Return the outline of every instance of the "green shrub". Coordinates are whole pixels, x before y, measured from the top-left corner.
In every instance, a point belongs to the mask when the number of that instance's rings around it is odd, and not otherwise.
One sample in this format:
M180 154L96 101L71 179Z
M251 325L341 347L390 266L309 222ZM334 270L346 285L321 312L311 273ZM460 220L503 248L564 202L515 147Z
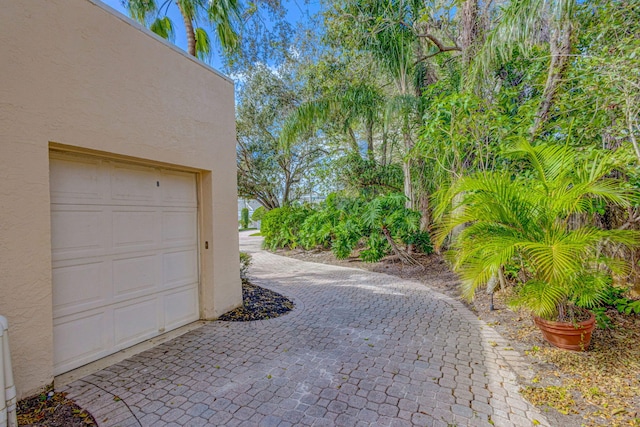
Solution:
M264 214L261 224L261 233L264 237L263 246L268 249L273 250L280 248L296 248L300 243L300 229L304 221L311 213L312 209L306 206L286 206L273 209Z
M240 265L240 276L243 280L247 278L247 275L252 259L251 255L245 252L241 252L239 253Z
M261 221L264 215L267 211L265 207L261 206L260 206L252 213L251 218L252 222L257 222Z
M414 245L417 250L427 255L433 253L433 247L431 241L430 236L428 232L420 231L416 231L418 232L411 233L403 237L403 241L409 245Z
M572 304L591 309L602 304L613 273L624 270L625 261L602 254L604 245L618 245L622 247L632 247L640 242L640 233L632 230L606 230L588 224L573 227L570 220L575 215L589 214L594 205L593 201L604 200L615 206L626 207L631 205L636 196L623 181L613 177L617 162L612 153L595 150L586 153L565 145L540 144L534 147L527 140L521 140L508 151L519 162L527 173L516 179L508 172L485 172L463 177L453 184L446 195L447 204L441 204L435 215L439 222L436 235L439 245L460 225L466 226L455 238L451 255L454 270L461 275L463 295L471 300L478 287L487 285L502 268L518 260L523 267L519 274L523 276L514 305L525 307L538 316L551 320L570 318Z
M335 236L331 245L331 249L337 259L344 259L350 256L350 255L357 246L363 235L362 225L357 221L358 218L350 219L352 218L347 218L338 224L334 230Z
M368 202L364 197L346 197L335 194L330 194L324 202L316 206L290 206L274 209L266 213L262 218L261 233L265 237L264 247L272 250L285 247L292 248L299 246L308 249L320 247L331 250L338 259L344 259L350 256L356 249L362 245L360 256L365 262L376 262L394 251L388 239L392 240L397 245L396 252L401 251L398 246L412 244L422 252L428 254L432 252L432 248L428 233L419 231L420 213L404 207L406 199L400 192L376 197Z
M359 199L340 197L335 192L328 196L326 200L313 208L313 212L308 216L302 225L300 233L300 245L306 249L310 249L318 247L327 248L332 247L332 242L336 239L337 227L348 218L356 214Z
M603 304L607 306L615 307L618 312L628 315L633 314L640 314L640 300L635 300L625 297L626 290L610 285L606 291L603 300Z
M247 229L249 226L249 209L245 207L246 208L242 208L241 213L241 217L240 224L242 229Z
M386 255L391 252L391 247L386 240L382 234L376 233L372 233L366 241L366 249L360 252L360 257L363 261L368 262L376 262L383 258Z
M592 309L595 315L599 327L607 329L613 327L613 323L606 313L609 308L615 308L619 313L629 315L636 314L640 314L640 300L635 300L625 297L626 290L624 288L616 287L609 283L603 292L603 297L601 303L601 305Z

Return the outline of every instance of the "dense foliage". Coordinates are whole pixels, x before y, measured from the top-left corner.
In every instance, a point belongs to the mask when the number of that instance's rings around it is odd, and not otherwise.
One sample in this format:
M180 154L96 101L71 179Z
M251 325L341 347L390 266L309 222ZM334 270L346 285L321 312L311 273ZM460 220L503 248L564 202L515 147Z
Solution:
M537 315L551 319L564 318L568 303L591 309L602 303L608 287L612 281L612 273L622 273L625 267L616 252L610 255L604 249L604 245L631 245L640 243L640 233L632 230L606 230L592 225L588 220L601 203L624 207L630 206L633 199L632 191L622 180L608 177L619 163L611 152L596 151L586 154L567 146L542 144L534 148L524 139L509 152L523 160L521 175L515 177L509 173L492 171L473 174L457 181L448 190L440 207L447 207L439 220L438 243L442 243L457 227L466 226L453 238L452 265L461 276L464 293L469 298L473 296L477 287L486 285L503 273L503 269L515 271L521 283L518 287L519 296L516 302L529 308Z
M325 247L341 258L357 253L362 259L376 260L391 252L410 263L410 253L434 238L449 255L450 265L462 275L466 295L472 298L477 289L516 285L520 302L537 313L553 318L570 302L591 308L608 303L613 288L640 290L640 252L635 231L640 228L639 200L640 170L640 3L626 0L527 0L492 2L476 0L446 1L325 0L317 22L319 30L298 33L296 55L291 55L277 77L291 80L290 93L280 105L268 102L278 90L248 92L252 105L265 106L255 115L243 114L246 102L240 102L239 141L243 147L246 127L272 130L270 139L260 138L245 151L256 166L250 172L260 172L260 159L282 159L313 146L323 151L302 169L305 175L290 181L296 192L274 191L275 203L264 203L266 208L282 207L266 217L268 247ZM262 190L286 183L286 175L269 175L242 195L260 199ZM297 203L336 191L340 194L316 207ZM542 168L553 154L563 158ZM262 124L269 113L276 119Z
M315 206L306 205L290 206L273 209L266 213L262 220L261 233L264 237L264 246L270 249L301 247L305 249L323 248L331 249L338 259L344 259L355 253L365 262L375 262L392 253L402 257L405 253L398 245L415 245L422 253L431 253L432 249L428 234L419 230L420 214L404 207L405 199L400 192L371 199L342 197L332 194L323 202Z

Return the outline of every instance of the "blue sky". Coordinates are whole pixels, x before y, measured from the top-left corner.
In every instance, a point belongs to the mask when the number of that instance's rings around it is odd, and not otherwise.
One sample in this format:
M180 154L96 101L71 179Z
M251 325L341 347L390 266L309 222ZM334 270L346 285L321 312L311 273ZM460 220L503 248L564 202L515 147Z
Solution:
M312 15L318 12L320 8L320 0L282 0L283 5L287 11L287 20L293 24L307 20L309 15ZM181 17L178 8L173 4L169 9L169 17L175 25L175 38L174 43L182 49L186 49L187 44ZM127 10L122 4L122 0L101 0L106 4L125 15L129 16ZM222 66L218 52L214 52L211 64L216 69L222 70Z

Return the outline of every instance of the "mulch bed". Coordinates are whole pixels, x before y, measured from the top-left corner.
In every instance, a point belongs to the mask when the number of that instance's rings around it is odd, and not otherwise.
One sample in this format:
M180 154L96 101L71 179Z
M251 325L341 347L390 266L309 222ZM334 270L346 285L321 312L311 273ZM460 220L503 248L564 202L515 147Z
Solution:
M66 398L66 393L61 393L48 391L41 394L19 401L17 407L18 425L22 426L78 427L97 426L95 419L87 412L74 403L72 400Z
M242 289L243 297L243 306L226 313L219 317L218 320L227 321L247 321L264 320L278 317L289 312L293 309L294 305L292 301L280 294L253 284L243 279Z

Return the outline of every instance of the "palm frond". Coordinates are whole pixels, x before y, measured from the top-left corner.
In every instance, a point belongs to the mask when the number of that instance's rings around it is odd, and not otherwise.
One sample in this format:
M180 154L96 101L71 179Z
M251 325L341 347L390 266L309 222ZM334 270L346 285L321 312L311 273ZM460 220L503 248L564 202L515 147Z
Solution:
M161 37L165 39L173 42L175 38L174 26L171 20L166 16L162 18L158 18L150 25L149 29L156 34Z
M203 60L207 60L211 57L212 49L211 42L208 34L206 30L199 27L194 29L196 43L195 47L196 51L196 55L199 59Z
M571 292L570 297L577 306L584 308L593 308L601 304L605 296L605 292L611 282L610 275L601 272L578 276L575 280L575 282L571 288Z
M157 9L157 5L155 0L128 0L124 3L131 18L143 25L146 25L148 20L149 16L155 13Z
M439 245L450 235L454 237L452 266L461 275L463 295L471 298L477 288L487 284L502 266L521 260L526 276L533 279L522 284L522 291L518 300L540 316L552 317L558 304L563 304L570 298L584 306L597 303L602 282L601 276L610 278L611 272L625 272L625 262L602 255L604 248L610 245L629 247L640 244L640 232L629 230L607 230L591 226L576 227L569 221L572 215L592 212L594 200L603 200L616 206L629 206L634 199L634 194L623 181L608 177L616 163L607 156L597 153L587 158L569 146L545 144L533 146L525 140L516 142L508 154L525 161L532 174L515 178L508 174L495 172L478 173L454 181L449 188L437 194L435 243ZM592 276L589 280L577 284L576 280Z
M520 51L526 55L537 42L544 12L548 3L546 0L520 0L507 3L506 7L500 9L500 17L496 20L497 24L488 35L474 62L468 81L470 85L478 86L482 80L490 76L497 65L505 63L511 60L514 51Z
M280 133L280 145L285 148L289 147L296 139L304 135L315 133L328 119L334 109L334 104L326 99L318 99L320 100L311 101L301 104L286 118Z
M214 24L221 46L228 51L235 51L239 46L239 35L236 27L239 25L241 14L239 0L208 0L209 6L207 9L208 19Z
M518 296L513 300L513 305L520 306L525 306L531 310L535 315L545 318L551 318L555 315L558 305L563 303L566 300L567 290L561 286L538 280L531 280L521 285Z

